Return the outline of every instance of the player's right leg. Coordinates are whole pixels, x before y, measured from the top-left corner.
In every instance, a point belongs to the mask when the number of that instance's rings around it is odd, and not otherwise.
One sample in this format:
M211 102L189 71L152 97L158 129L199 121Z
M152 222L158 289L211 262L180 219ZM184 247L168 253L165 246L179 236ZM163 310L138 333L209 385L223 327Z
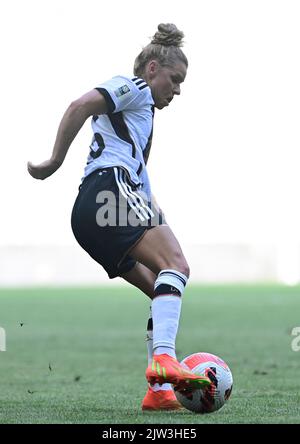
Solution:
M176 238L168 225L160 225L147 231L140 241L130 250L129 255L133 258L147 267L157 276L154 286L154 292L152 304L153 326L153 345L154 353L152 362L146 370L146 378L150 384L162 384L168 382L174 385L176 389L194 388L192 389L202 388L211 384L210 380L204 376L194 374L182 367L176 358L175 345L181 309L181 298L189 276L189 269L179 244Z

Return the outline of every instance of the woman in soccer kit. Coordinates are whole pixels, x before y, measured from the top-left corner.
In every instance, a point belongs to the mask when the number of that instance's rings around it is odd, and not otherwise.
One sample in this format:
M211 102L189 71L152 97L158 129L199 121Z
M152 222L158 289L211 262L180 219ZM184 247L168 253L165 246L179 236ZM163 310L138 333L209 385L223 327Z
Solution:
M210 380L204 376L195 375L182 367L176 358L175 343L180 317L182 296L189 277L189 268L178 242L166 221L152 194L146 166L152 142L154 111L168 106L175 96L180 94L180 84L185 80L188 62L181 48L184 35L174 24L160 24L150 44L145 47L135 60L133 76L119 75L103 83L73 102L66 111L59 126L51 158L38 165L28 162L28 171L35 179L46 179L60 167L73 140L86 120L91 117L93 137L79 192L73 208L71 222L74 236L85 251L105 269L110 278L121 277L144 292L152 300L147 330L148 364L146 371L148 390L142 402L142 410L163 410L180 408L173 389L182 391L203 388L211 384Z

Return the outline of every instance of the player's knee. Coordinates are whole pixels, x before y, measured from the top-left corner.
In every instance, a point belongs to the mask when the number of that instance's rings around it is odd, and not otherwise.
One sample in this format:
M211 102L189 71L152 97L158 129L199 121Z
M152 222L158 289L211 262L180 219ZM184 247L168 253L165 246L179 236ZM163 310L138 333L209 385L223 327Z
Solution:
M189 266L184 256L180 253L176 255L175 256L175 263L174 265L176 270L183 274L188 278L189 278L190 272Z
M185 262L181 264L180 268L177 270L186 276L188 279L190 275L190 269L186 261Z
M163 268L161 268L160 272L164 269L172 269L177 271L189 278L190 274L190 271L189 266L186 260L182 254L174 254L172 258L164 264Z

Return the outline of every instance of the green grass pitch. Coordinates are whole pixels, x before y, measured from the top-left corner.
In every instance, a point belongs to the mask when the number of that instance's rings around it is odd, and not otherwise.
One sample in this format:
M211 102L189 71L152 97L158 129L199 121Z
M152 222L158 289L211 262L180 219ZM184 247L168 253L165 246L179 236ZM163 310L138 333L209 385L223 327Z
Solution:
M210 352L220 356L228 363L233 373L234 383L232 395L225 407L216 413L204 415L198 415L188 411L144 413L140 410L140 404L147 388L144 376L147 360L146 355L145 332L149 309L149 300L140 292L132 287L66 288L0 289L0 326L6 329L6 352L0 352L0 423L36 423L171 424L232 423L300 423L300 353L292 350L292 329L300 324L300 288L270 285L189 286L185 291L179 334L177 340L177 352L179 360L191 353L202 351Z

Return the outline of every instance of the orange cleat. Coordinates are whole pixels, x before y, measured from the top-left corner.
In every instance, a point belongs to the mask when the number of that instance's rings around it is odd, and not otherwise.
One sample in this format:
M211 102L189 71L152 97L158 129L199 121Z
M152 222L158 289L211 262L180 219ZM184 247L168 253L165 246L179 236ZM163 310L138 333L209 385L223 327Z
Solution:
M174 390L183 391L181 390L190 389L194 390L198 389L202 389L211 385L211 382L209 378L205 376L195 374L186 369L174 358L166 354L162 354L160 355L153 355L153 360L146 370L146 379L152 386L156 383L161 385L168 382L174 385Z
M143 400L142 405L142 411L149 410L157 410L155 411L164 410L178 410L184 407L178 402L173 390L161 390L155 391L149 386L148 390Z

